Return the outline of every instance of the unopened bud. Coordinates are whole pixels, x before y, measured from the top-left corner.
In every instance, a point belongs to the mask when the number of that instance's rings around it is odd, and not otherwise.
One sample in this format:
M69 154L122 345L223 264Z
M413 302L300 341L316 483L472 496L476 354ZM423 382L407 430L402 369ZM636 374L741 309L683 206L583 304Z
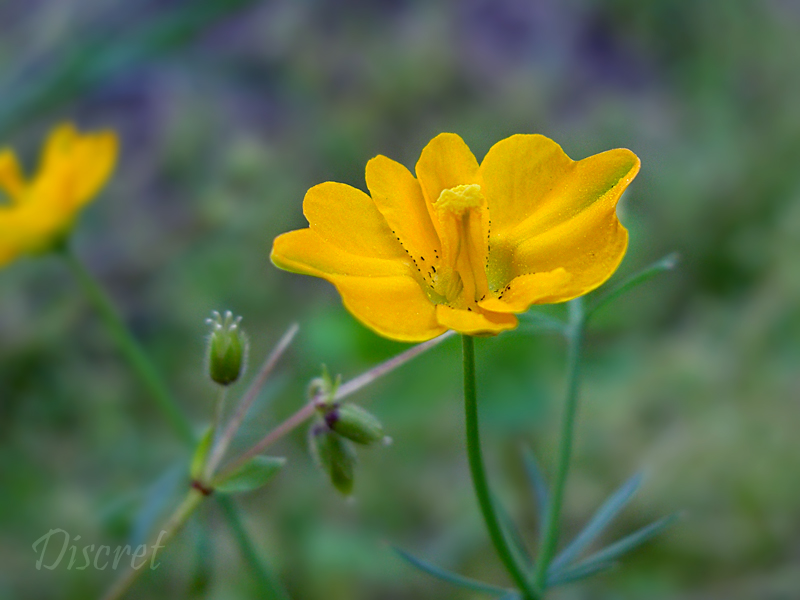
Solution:
M324 417L327 424L333 431L354 442L364 445L370 445L385 438L382 424L375 416L359 406L347 403L333 408L326 413Z
M310 450L317 464L328 476L333 486L341 493L348 496L352 493L354 482L354 474L356 459L355 451L351 443L333 431L324 422L320 421L313 425L309 433L309 442Z
M244 370L248 346L247 336L240 330L241 316L234 318L230 311L226 311L224 317L216 311L212 311L212 318L205 320L212 328L208 343L208 372L211 379L218 384L226 386L236 382Z
M307 396L309 400L314 401L319 409L324 412L328 406L333 406L336 393L341 382L341 375L337 375L335 379L331 377L326 365L323 364L321 376L315 378L310 381L307 391Z

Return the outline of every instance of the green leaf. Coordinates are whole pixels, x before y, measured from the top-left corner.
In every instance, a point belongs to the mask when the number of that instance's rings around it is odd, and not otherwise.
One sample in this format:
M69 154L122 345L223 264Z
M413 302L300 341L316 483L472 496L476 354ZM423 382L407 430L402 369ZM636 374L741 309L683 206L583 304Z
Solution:
M201 478L204 470L213 441L214 435L214 428L209 426L200 439L197 445L190 464L190 476L193 480L197 480Z
M643 476L639 473L630 478L613 494L607 500L597 511L587 525L575 538L553 561L549 567L550 571L557 572L571 563L587 547L599 536L606 527L628 502L638 489L642 481Z
M616 565L612 562L600 562L587 565L581 564L550 575L549 573L546 584L548 588L566 584L583 579L602 572L609 570Z
M401 549L395 546L391 546L392 550L404 560L412 566L432 576L447 582L453 585L474 591L481 592L497 596L503 596L504 600L510 594L515 593L510 590L468 578L462 576L440 568L424 560L417 558Z
M286 462L286 458L278 457L257 456L250 460L241 467L223 479L213 483L214 490L221 493L240 493L254 490L263 486L280 471Z
M525 313L517 315L519 326L515 331L526 333L543 333L550 332L563 334L566 330L565 324L558 319L549 315L532 310Z
M610 565L621 556L659 534L678 520L680 515L676 513L662 518L608 546L594 554L571 569L553 574L553 580L561 580L568 572L585 572L591 574L605 569L604 565ZM575 580L574 576L570 581Z
M538 521L539 531L543 531L546 518L546 513L548 509L549 497L548 485L543 472L531 449L527 446L523 446L523 457L526 473L533 489L537 507Z
M679 254L673 252L653 263L625 280L616 287L593 303L586 313L587 322L599 309L635 287L661 273L672 270L678 265Z
M173 502L179 487L185 486L185 458L174 464L147 488L141 504L134 517L128 542L134 547L146 542L154 526L165 514L166 510Z
M500 521L503 532L511 549L517 554L517 558L520 558L522 562L530 566L534 563L525 542L515 522L505 508L499 501L497 497L493 495L492 500Z

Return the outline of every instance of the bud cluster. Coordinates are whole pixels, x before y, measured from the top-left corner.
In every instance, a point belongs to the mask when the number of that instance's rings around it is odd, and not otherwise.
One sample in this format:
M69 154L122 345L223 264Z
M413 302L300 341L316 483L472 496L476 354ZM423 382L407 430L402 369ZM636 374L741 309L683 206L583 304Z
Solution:
M379 441L390 442L390 438L384 435L383 426L375 416L359 406L349 403L336 402L335 398L340 379L332 380L324 365L322 376L313 380L309 386L309 397L316 402L318 417L309 429L309 445L311 453L320 469L326 473L334 487L345 495L351 495L353 487L355 467L357 460L354 444L369 446Z

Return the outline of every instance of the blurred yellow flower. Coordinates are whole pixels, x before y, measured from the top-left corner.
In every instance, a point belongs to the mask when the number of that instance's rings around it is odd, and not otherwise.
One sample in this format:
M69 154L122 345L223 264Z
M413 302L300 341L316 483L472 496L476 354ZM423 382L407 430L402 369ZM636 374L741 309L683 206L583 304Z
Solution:
M611 276L625 255L629 235L616 216L616 202L640 169L640 161L629 149L615 149L578 161L571 160L555 142L541 135L515 135L494 144L480 165L460 136L445 132L434 138L424 149L416 166L416 178L402 165L383 156L374 157L366 166L366 183L372 197L348 185L327 181L308 190L302 206L310 227L276 237L270 259L282 269L324 278L336 287L349 311L367 326L385 337L405 341L424 341L451 329L465 334L491 335L517 326L515 314L526 311L532 304L563 302L591 291Z
M15 154L9 149L0 150L0 268L22 254L45 252L61 242L69 231L79 210L94 197L109 177L116 161L118 146L117 136L111 131L82 135L70 124L63 124L52 131L43 150L38 171L29 181L25 179Z

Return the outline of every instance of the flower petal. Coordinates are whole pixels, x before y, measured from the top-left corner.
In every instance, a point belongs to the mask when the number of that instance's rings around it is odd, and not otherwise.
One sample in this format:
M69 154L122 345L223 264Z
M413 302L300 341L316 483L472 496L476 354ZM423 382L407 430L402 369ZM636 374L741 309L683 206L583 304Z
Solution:
M423 150L415 169L429 207L438 199L442 191L456 186L477 183L478 164L472 152L460 136L452 133L443 133L438 135L429 142Z
M628 234L616 216L616 205L622 193L638 172L640 163L637 157L629 150L619 149L602 153L572 164L538 203L536 209L523 221L515 225L506 220L504 228L496 227L493 214L488 273L493 289L501 288L515 277L532 273L549 272L563 267L573 276L558 296L547 301L552 302L564 301L592 290L606 280L620 263L627 247ZM491 189L489 170L485 174L487 188Z
M22 197L24 191L25 183L21 168L16 156L13 151L7 149L0 152L0 189L7 194L12 203L19 203Z
M400 341L415 342L425 341L444 333L447 328L437 322L436 306L431 303L417 281L409 276L370 277L329 276L325 278L334 284L342 297L345 307L360 321L378 334Z
M429 212L419 183L404 166L384 156L380 155L368 161L366 168L366 180L372 199L392 230L392 234L396 237L415 264L419 272L426 276L435 257L441 255L441 245Z
M549 272L533 273L516 277L503 289L498 298L488 298L478 303L481 308L494 312L507 313L523 313L533 304L539 304L553 302L553 298L559 297L573 275L561 267Z
M102 131L97 133L82 135L70 124L63 124L54 130L49 137L42 155L40 167L32 182L32 195L49 197L66 209L76 209L84 205L93 198L108 179L116 162L118 151L118 138L112 131Z
M496 143L489 151L481 164L480 169L484 192L488 200L492 235L501 235L543 208L550 193L567 173L574 162L563 151L557 143L542 135L529 135L517 134Z
M303 204L303 211L310 225L311 230L318 234L323 240L347 252L357 255L378 258L390 258L407 260L407 255L392 234L390 227L369 196L363 192L349 185L333 182L327 182L312 187L306 194Z
M436 306L436 317L439 323L448 329L452 329L460 333L471 335L496 335L503 331L512 329L519 325L515 315L485 311L472 311L456 309L446 305L441 304Z
M330 275L349 275L379 277L384 276L411 275L408 259L404 257L406 262L394 259L367 257L348 252L335 245L325 241L320 235L310 229L303 229L282 234L275 239L271 255L272 262L278 267L287 271L320 277L326 277Z

